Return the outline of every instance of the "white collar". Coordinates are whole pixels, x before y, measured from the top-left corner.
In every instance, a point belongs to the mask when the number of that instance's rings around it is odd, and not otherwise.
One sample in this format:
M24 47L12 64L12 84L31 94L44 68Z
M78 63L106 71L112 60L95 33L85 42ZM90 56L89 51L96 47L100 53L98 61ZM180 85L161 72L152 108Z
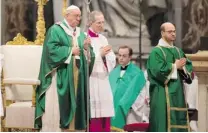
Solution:
M67 26L64 25L62 22L60 25L62 25L62 27L67 34L73 37L74 29L68 24L68 22L66 21L66 19L64 19L64 21L67 24ZM80 34L80 28L79 27L76 27L76 30L75 33L76 33L76 37L79 37ZM62 24L63 24L63 25ZM68 27L67 26L68 26Z
M173 48L174 47L173 43L170 44L165 41L165 40L161 38L158 43L159 46L168 47L169 48Z

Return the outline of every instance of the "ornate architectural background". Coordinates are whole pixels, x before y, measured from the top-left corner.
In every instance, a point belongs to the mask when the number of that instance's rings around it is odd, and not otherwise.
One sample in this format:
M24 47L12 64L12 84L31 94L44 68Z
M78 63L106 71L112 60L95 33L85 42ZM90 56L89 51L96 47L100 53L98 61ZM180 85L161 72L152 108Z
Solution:
M105 27L105 32L106 30L108 36L125 37L138 37L139 35L140 13L139 0L91 0L90 6L90 10L99 10L103 12L106 20ZM87 12L86 1L88 0L69 0L69 5L72 4L79 6L82 10L82 15L83 13L81 26L84 27L87 23ZM142 32L144 36L148 36L147 30L144 19L142 16Z
M3 28L2 32L3 36L2 40L2 44L4 44L9 41L10 41L19 33L24 36L24 37L30 41L35 41L37 34L36 26L36 22L38 19L37 8L38 6L36 1L34 0L2 0L2 5L3 3L2 10L2 20L3 18L2 24L2 28ZM46 24L45 22L46 29L51 26L54 22L53 21L53 5L52 0L50 0L44 7L44 13Z
M182 15L183 21L183 25L182 23L183 29L183 38L182 40L183 48L186 52L193 53L197 52L200 46L200 37L205 36L207 36L208 38L208 0L187 0L187 4L186 5L183 9L183 17Z

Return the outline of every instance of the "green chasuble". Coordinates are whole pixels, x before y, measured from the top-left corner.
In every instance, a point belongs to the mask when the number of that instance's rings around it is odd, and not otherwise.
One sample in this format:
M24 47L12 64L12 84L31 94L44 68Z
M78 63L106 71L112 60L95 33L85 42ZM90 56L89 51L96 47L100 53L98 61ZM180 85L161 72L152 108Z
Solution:
M80 64L78 76L78 83L77 92L75 92L74 86L73 67L73 60L74 56L71 56L71 60L69 64L64 63L67 59L72 51L72 37L66 34L66 33L59 24L54 24L48 31L44 42L42 56L40 71L39 75L39 79L41 83L36 90L36 100L35 123L35 128L42 129L42 116L45 111L45 95L48 88L49 88L52 81L52 76L51 74L54 69L57 73L57 90L59 103L60 117L60 128L64 129L68 129L70 123L75 115L75 129L82 130L86 129L87 123L86 117L87 117L86 111L87 109L86 97L87 91L87 85L86 80L87 82L86 75L88 67L86 66L87 62L86 58L84 54L84 40L86 37L84 33L80 32L78 39L78 44L80 48ZM89 67L92 68L94 61L94 57L95 57L93 52L92 47L90 47L91 61ZM63 21L62 23L67 26ZM91 68L89 71L91 72Z
M189 130L188 111L187 106L184 95L183 83L185 79L187 80L190 84L192 80L190 74L192 71L192 63L188 58L185 67L187 74L185 74L183 70L177 70L177 79L170 78L172 73L173 73L175 60L184 57L186 58L182 50L176 47L167 47L157 45L152 51L147 62L147 66L148 78L150 82L150 86L149 90L150 96L150 124L149 131L154 132L158 132L175 131L180 132ZM186 78L182 75L188 76Z
M126 121L127 115L131 107L140 93L140 92L144 86L146 81L145 80L144 74L137 66L132 63L130 63L127 68L123 76L121 77L120 78L121 69L121 65L119 65L110 73L109 78L110 84L112 89L114 100L115 116L111 118L111 126L123 129L123 128L126 123Z

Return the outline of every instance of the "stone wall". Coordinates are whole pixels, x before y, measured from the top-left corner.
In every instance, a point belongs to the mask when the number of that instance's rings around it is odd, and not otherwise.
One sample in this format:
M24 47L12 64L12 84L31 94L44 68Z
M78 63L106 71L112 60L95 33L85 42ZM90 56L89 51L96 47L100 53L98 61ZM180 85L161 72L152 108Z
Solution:
M208 36L208 0L187 0L187 1L186 5L184 5L182 17L183 18L182 21L183 37L182 41L183 49L187 52L191 53L195 53L198 51L200 44L200 37L203 36Z

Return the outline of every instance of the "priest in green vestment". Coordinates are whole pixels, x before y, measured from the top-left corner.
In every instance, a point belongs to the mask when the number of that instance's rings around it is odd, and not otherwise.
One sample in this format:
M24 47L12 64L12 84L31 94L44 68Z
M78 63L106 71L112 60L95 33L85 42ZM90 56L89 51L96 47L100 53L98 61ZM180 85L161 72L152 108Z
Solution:
M36 89L36 99L35 122L35 128L40 129L42 131L49 132L61 131L69 129L76 130L85 130L87 126L87 84L87 70L89 66L89 71L90 73L94 62L94 54L90 45L90 39L76 26L80 23L81 11L77 6L71 5L66 10L66 14L65 19L61 22L55 24L48 30L43 46L42 57L40 71L39 75L39 79L41 83ZM87 66L88 63L90 63L88 67Z
M131 108L144 86L146 81L145 80L144 74L140 69L139 67L138 67L130 61L133 53L133 51L130 47L126 46L121 46L118 51L118 57L119 65L110 73L109 78L110 83L113 94L114 104L115 116L111 118L111 126L115 129L123 129L126 123L127 116Z
M179 132L186 131L190 131L188 113L188 109L186 101L185 102L183 83L185 82L190 84L192 81L191 77L192 69L192 65L191 61L187 58L182 50L173 45L173 43L176 37L176 29L172 23L167 22L161 25L161 35L162 37L159 41L158 45L152 50L150 54L147 62L147 66L148 78L150 82L150 86L149 90L150 94L150 122L149 131L154 132L166 132L175 131Z

